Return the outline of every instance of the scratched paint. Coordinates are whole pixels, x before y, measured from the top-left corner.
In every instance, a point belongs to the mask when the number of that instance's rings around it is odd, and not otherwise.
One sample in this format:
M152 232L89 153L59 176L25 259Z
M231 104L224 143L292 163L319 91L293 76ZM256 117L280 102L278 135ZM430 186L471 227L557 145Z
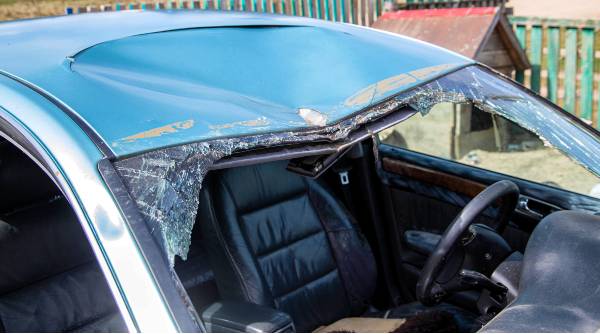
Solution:
M241 126L242 127L264 127L269 125L270 121L265 117L259 117L259 118L251 120L233 122L229 123L215 125L211 125L208 127L212 130L230 129L233 128Z
M416 70L390 77L368 86L348 98L345 102L345 106L350 107L358 105L370 104L375 101L385 97L391 92L398 92L405 88L418 82L433 78L437 76L441 73L457 66L454 64L443 64Z
M194 125L194 120L185 120L187 121L176 122L152 129L139 133L119 139L118 142L128 143L144 139L158 137L168 134L179 132L180 130L191 129ZM116 143L112 144L116 146Z

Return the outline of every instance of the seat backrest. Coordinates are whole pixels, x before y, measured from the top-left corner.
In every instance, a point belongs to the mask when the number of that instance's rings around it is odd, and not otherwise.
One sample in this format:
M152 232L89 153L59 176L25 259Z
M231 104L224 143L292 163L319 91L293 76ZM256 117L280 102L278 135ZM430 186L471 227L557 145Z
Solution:
M206 245L200 229L200 224L194 224L191 239L191 244L185 261L177 256L174 268L180 280L196 310L200 313L207 307L218 300L219 296L212 269L210 265L206 251Z
M53 183L27 156L5 142L0 147L0 222L0 331L14 332L115 331L126 330L106 281L101 272L81 227L70 206Z
M375 262L368 244L356 228L352 218L335 197L317 182L287 171L285 161L213 172L205 180L200 200L199 219L221 297L225 299L246 301L279 309L291 315L298 331L307 331L347 316L361 314L374 291L376 276Z

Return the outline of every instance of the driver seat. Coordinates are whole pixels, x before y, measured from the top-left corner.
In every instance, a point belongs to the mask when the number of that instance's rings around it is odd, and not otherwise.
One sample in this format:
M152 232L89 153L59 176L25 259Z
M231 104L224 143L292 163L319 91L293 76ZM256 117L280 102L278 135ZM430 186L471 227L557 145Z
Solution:
M209 257L221 297L225 300L244 301L274 308L286 312L293 318L296 330L306 332L344 318L361 316L399 318L423 317L424 312L446 313L447 323L410 329L416 331L470 331L475 318L473 314L448 304L427 308L417 303L408 304L391 310L373 311L368 303L375 290L377 272L374 257L367 242L358 230L353 218L338 200L317 181L286 171L287 162L274 162L265 164L211 172L205 180L200 197L199 215Z

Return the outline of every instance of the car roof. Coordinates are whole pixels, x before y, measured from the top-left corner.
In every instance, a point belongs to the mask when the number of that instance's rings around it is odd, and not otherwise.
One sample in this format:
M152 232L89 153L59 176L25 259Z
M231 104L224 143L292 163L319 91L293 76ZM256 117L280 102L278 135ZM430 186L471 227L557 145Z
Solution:
M117 158L169 146L215 138L294 130L334 123L399 92L471 63L469 59L443 49L412 39L357 26L297 17L240 12L176 11L130 11L84 14L0 23L0 70L58 101L111 150Z

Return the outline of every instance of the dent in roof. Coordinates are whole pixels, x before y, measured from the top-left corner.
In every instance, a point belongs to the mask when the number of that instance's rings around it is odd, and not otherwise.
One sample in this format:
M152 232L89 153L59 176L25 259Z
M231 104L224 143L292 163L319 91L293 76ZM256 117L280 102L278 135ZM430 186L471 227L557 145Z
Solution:
M74 110L107 144L118 158L160 148L219 137L249 135L267 131L289 131L310 127L297 111L301 108L314 110L324 115L330 125L386 97L380 92L350 105L344 104L349 97L371 85L402 73L448 64L449 71L472 62L463 57L414 40L359 27L302 18L257 15L248 13L179 12L122 12L82 15L0 25L0 35L9 30L17 31L14 37L0 36L3 51L0 55L0 68L40 87ZM126 141L121 139L187 120L193 120L193 127L155 136L146 136ZM63 66L65 58L85 48L75 58L70 67ZM243 126L242 123L259 119L269 124L262 126ZM418 80L401 87L400 82L387 83L401 90L419 84ZM377 90L386 92L384 81Z

